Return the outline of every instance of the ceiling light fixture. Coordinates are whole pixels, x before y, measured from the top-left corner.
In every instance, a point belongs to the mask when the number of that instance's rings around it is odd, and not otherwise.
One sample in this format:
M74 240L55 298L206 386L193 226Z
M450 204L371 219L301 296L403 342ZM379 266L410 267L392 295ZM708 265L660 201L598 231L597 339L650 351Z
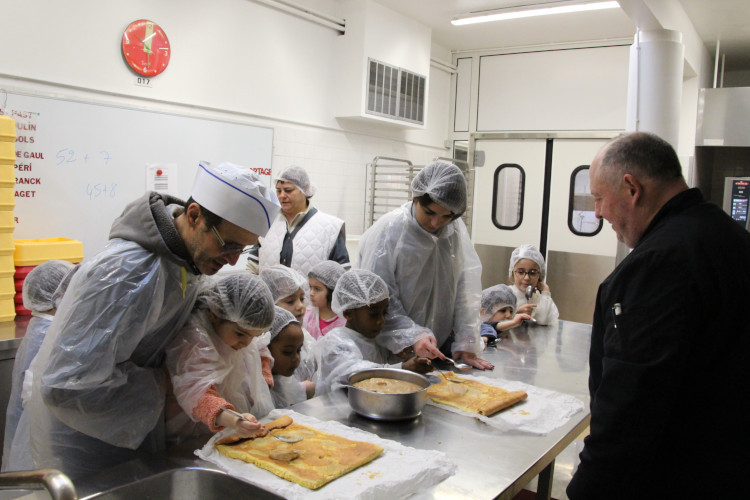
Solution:
M570 4L560 6L518 10L505 9L492 11L487 11L464 17L460 17L452 20L450 23L457 26L462 25L504 20L556 14L607 9L620 7L618 1L605 1L601 2Z

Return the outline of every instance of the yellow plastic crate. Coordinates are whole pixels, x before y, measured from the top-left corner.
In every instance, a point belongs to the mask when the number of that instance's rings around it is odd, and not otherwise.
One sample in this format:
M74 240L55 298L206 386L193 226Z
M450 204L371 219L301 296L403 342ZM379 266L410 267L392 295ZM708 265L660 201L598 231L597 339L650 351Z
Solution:
M15 288L15 284L13 276L8 277L0 277L0 299L2 299L7 293L12 300L16 292Z
M15 142L17 136L15 120L7 116L0 116L0 141L9 142Z
M13 232L5 232L0 229L0 249L12 249L14 246Z
M13 250L11 249L4 252L0 250L0 271L4 276L7 272L11 271L15 274L15 265L13 257Z
M74 263L80 262L83 258L83 246L82 242L76 240L64 238L47 238L45 239L18 239L14 240L15 245L14 260L15 266L35 266L47 261L55 259L68 261Z
M15 193L14 189L14 185L0 185L0 210L13 210L15 206L15 199L14 197Z
M13 298L8 299L4 299L0 300L0 322L11 321L15 318L15 304Z
M15 147L15 142L5 142L0 140L0 164L6 164L14 165L16 160Z
M16 159L15 152L15 146L13 142L4 142L0 141L0 185L10 186L15 184L15 169L14 167Z
M16 322L12 320L15 318L15 311L14 316L10 318L0 318L0 340L10 340L16 338Z
M18 241L16 240L11 240L11 243L6 245L0 246L0 258L2 258L2 256L6 256L8 255L13 256L15 249L15 241ZM0 266L2 263L2 261L0 261ZM14 261L14 266L16 265Z
M15 225L14 210L0 210L0 232L10 232L12 233L15 229Z
M15 175L14 164L6 164L0 163L0 185L5 186L15 186Z

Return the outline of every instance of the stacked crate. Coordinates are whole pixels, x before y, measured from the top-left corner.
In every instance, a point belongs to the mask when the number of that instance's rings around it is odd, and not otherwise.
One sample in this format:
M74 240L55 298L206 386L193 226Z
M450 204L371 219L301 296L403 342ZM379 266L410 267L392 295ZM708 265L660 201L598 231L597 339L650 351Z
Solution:
M0 116L0 322L12 321L15 317L14 297L15 293L14 280L15 267L13 258L14 250L13 232L15 225L14 213L15 201L14 195L15 181L15 151L16 129L15 120L6 116Z
M15 313L22 319L31 315L31 311L27 310L23 305L22 290L24 281L29 272L38 265L50 260L64 260L75 264L83 260L83 245L80 241L64 238L47 238L45 239L20 239L14 240L15 249L13 259L15 266L14 280L15 292Z

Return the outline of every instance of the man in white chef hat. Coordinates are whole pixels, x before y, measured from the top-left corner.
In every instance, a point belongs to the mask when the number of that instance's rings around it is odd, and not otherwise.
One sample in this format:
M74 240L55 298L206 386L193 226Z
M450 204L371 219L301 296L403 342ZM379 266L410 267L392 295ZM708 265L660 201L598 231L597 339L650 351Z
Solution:
M168 380L162 367L165 348L188 319L204 276L216 274L225 264L235 264L243 251L265 234L281 208L275 195L251 170L228 163L200 163L191 195L187 203L168 195L150 192L128 205L112 225L109 244L96 255L85 259L72 279L38 355L32 365L33 383L31 413L32 456L37 467L54 467L77 479L135 457L137 451L156 451L161 444L154 431L160 427Z

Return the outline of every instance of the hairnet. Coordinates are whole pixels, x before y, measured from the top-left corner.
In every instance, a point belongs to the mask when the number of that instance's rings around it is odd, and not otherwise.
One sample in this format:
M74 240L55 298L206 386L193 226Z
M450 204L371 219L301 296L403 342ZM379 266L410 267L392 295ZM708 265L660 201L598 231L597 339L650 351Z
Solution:
M512 289L508 286L504 284L499 284L483 290L481 298L482 320L486 321L498 311L507 307L511 307L511 314L516 310L517 299Z
M54 308L56 309L59 307L62 300L73 277L80 268L80 264L76 264L64 277L58 285L52 297Z
M344 311L375 304L389 298L389 294L387 286L383 279L374 273L363 269L354 269L344 273L339 279L333 293L331 308L339 316L343 315Z
M540 267L540 280L543 280L546 274L546 267L544 258L538 249L533 245L528 244L517 247L513 250L510 261L509 272L509 276L512 277L515 265L522 259L528 259L534 261Z
M55 309L54 295L57 288L71 270L75 267L72 263L60 260L50 260L38 265L31 270L24 280L22 290L23 306L30 311L41 312Z
M312 267L308 273L308 277L314 278L318 280L331 290L335 289L337 281L346 270L342 265L335 261L328 260L320 262Z
M429 164L416 175L411 184L413 197L419 197L425 194L429 194L433 201L447 208L456 215L465 213L467 201L467 187L465 177L459 168L451 163L437 160Z
M271 293L275 304L280 300L291 295L296 292L301 288L306 291L309 288L307 280L297 271L280 264L277 264L260 270L260 277L268 287Z
M300 324L292 313L280 307L276 306L275 305L273 322L270 331L272 340L287 326L292 323L299 325Z
M302 167L296 166L290 166L282 171L276 178L276 181L290 182L299 188L304 195L309 198L313 196L316 191L315 187L311 182L307 172Z
M215 280L200 293L198 300L214 314L221 319L233 322L246 329L266 329L271 326L274 315L274 301L268 288L260 278L250 273L242 272L229 275Z

